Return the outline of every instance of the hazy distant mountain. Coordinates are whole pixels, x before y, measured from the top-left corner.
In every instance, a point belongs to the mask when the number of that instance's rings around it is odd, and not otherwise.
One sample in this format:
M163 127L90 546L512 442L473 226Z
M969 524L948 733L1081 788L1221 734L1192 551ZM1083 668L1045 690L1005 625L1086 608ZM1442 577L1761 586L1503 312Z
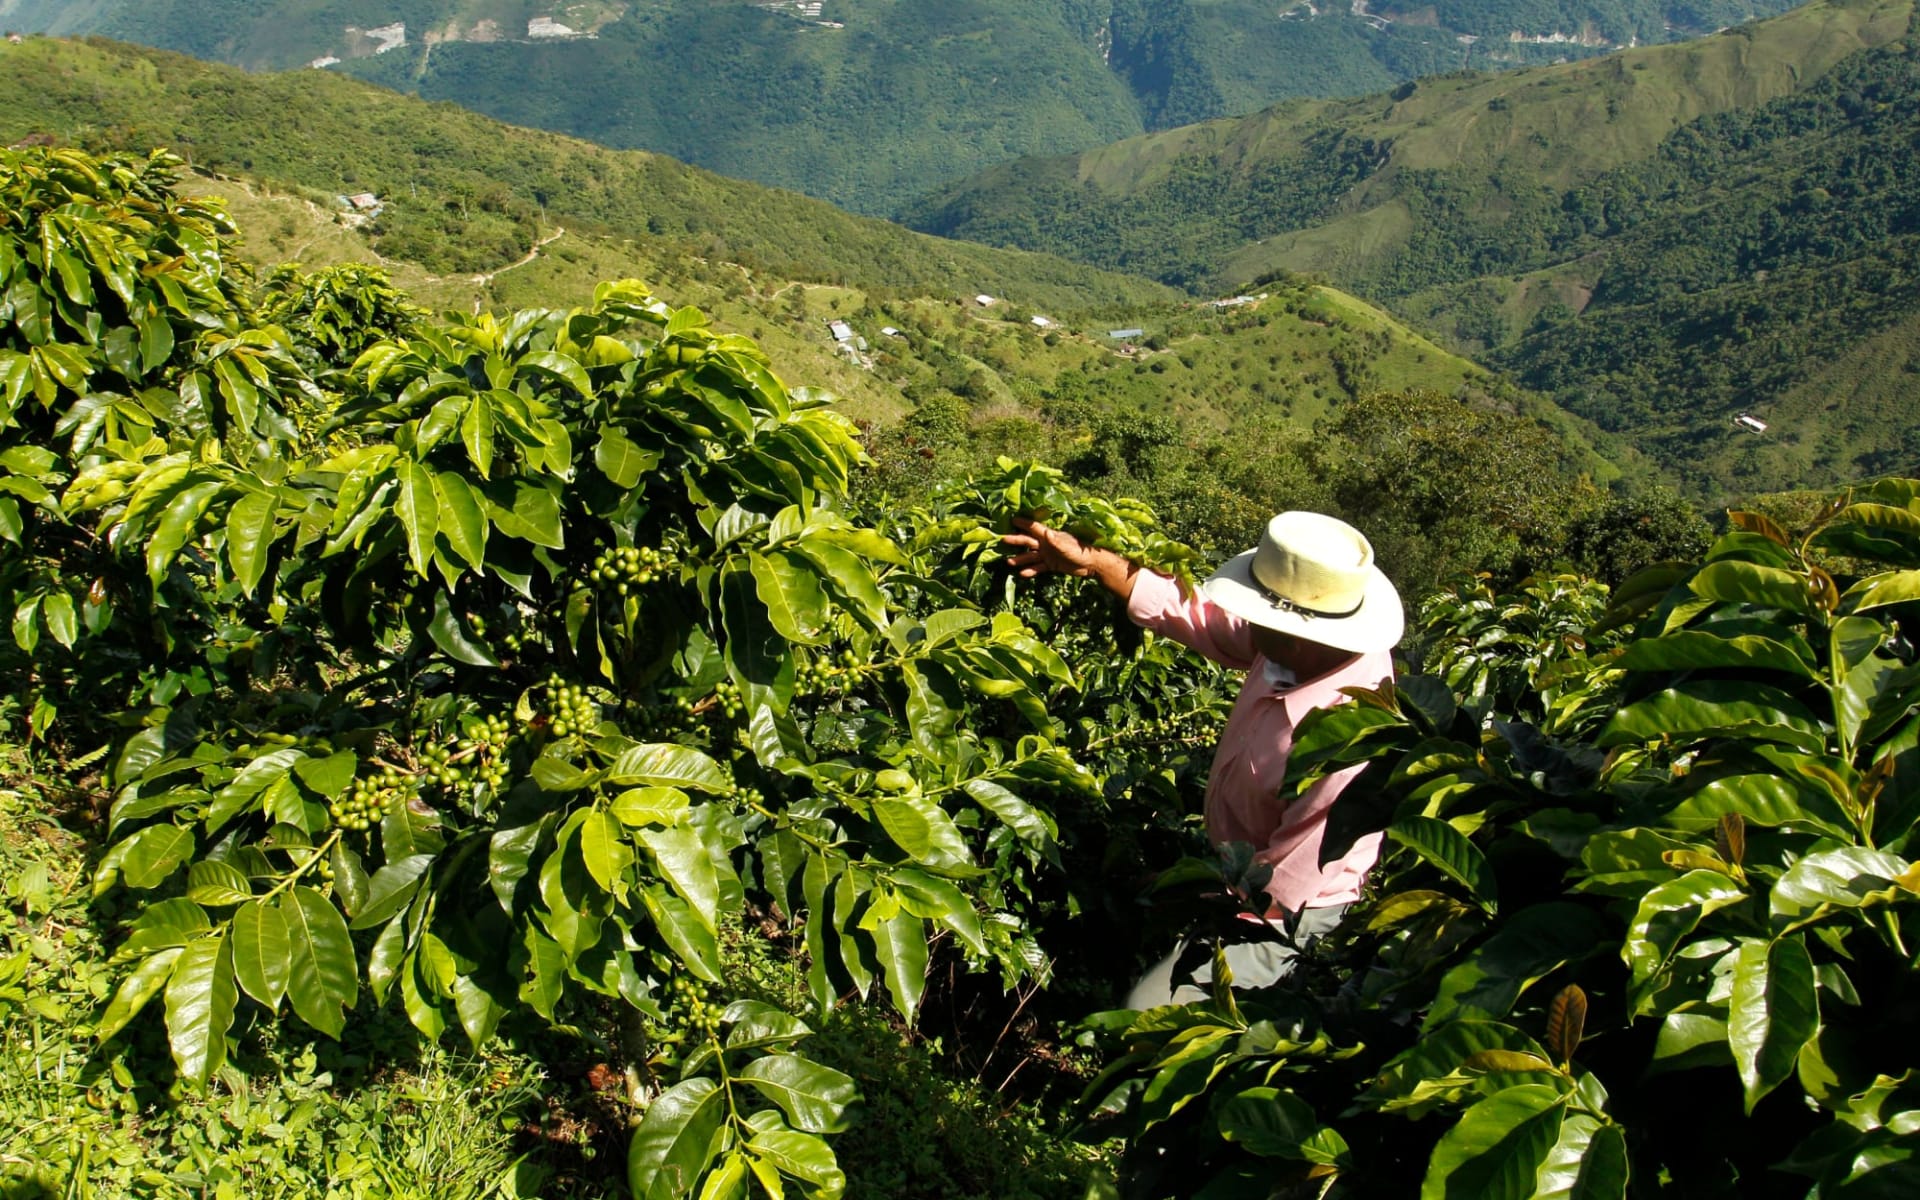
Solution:
M1192 121L1255 110L1283 97L1358 95L1419 75L1586 57L1619 46L1684 37L1789 6L1786 0L1062 0L286 0L0 0L0 22L59 33L96 32L258 69L293 68L316 62L519 123L566 131L614 146L654 149L724 173L804 191L865 213L887 215L935 185L1019 156L1075 150Z

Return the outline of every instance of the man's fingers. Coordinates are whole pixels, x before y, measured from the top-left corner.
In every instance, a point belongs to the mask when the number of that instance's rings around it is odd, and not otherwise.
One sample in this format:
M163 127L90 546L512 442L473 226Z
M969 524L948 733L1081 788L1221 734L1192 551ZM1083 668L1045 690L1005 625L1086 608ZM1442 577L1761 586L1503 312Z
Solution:
M1037 549L1039 545L1038 539L1022 534L1003 534L1001 539L1005 544L1033 549Z

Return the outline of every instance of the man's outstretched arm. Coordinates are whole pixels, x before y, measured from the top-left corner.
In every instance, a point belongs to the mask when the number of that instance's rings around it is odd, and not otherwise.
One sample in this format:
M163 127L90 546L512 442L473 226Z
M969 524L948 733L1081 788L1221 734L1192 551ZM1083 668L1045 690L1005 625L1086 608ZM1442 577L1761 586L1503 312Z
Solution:
M1003 535L1003 541L1017 550L1007 561L1022 577L1031 578L1044 573L1057 573L1093 579L1124 600L1130 598L1140 567L1113 551L1087 545L1070 533L1052 528L1030 518L1016 517L1014 523L1018 532Z

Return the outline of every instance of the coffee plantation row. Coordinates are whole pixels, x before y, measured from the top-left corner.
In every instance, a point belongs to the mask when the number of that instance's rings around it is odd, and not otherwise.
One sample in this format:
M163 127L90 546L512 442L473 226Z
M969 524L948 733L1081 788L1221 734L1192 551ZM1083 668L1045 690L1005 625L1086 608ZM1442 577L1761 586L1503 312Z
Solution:
M96 1037L163 1022L178 1088L207 1087L241 1027L332 1037L369 1005L395 1005L425 1037L484 1042L531 1020L618 1048L636 1106L629 1183L647 1199L841 1194L832 1138L861 1116L855 1080L808 1057L809 1022L839 1003L883 1003L911 1026L942 960L1015 985L1044 983L1076 916L1122 892L1116 845L1155 871L1154 911L1246 938L1221 885L1258 881L1243 847L1211 860L1180 858L1231 680L1155 640L1119 639L1097 596L1009 582L997 538L1014 514L1034 512L1189 581L1205 568L1137 503L1088 496L1051 468L1016 462L886 511L847 499L863 450L828 398L785 386L754 345L623 280L575 310L431 318L361 268L257 280L237 264L223 214L180 194L177 163L38 149L0 152L0 578L14 639L2 659L29 735L70 760L99 762L109 794L93 885L133 899ZM1126 1136L1122 1195L1400 1195L1907 1194L1916 1182L1915 965L1900 923L1920 892L1908 844L1920 815L1920 668L1904 625L1920 595L1920 484L1889 479L1837 497L1808 531L1741 514L1703 562L1655 567L1618 588L1543 576L1512 596L1470 583L1422 608L1424 669L1302 726L1295 775L1367 765L1335 812L1330 844L1384 830L1389 847L1368 897L1284 985L1170 1009L1090 1015L1078 1036L1104 1056L1075 1119L1088 1138ZM729 981L728 941L765 923L800 948L812 1008L792 1012Z

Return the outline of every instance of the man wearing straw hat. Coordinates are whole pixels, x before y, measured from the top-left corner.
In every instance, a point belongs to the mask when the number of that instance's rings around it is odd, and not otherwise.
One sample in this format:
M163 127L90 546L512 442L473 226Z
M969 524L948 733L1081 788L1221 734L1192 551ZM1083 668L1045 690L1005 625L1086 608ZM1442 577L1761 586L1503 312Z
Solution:
M1217 845L1243 841L1255 847L1257 860L1272 867L1267 915L1301 943L1332 929L1347 905L1359 898L1364 875L1377 857L1381 834L1362 836L1343 857L1321 866L1320 854L1329 808L1360 765L1327 776L1297 797L1284 783L1294 729L1309 711L1345 701L1340 688L1378 686L1393 675L1390 651L1403 634L1404 614L1394 586L1374 564L1372 547L1360 532L1336 517L1288 511L1271 518L1257 547L1230 560L1188 597L1173 580L1034 520L1020 519L1004 540L1017 549L1009 562L1024 578L1050 572L1094 579L1126 601L1130 619L1246 676L1216 752L1206 790L1205 817L1208 836ZM1236 983L1251 987L1270 985L1290 971L1294 948L1285 940L1231 945L1226 953ZM1191 986L1174 987L1173 970L1184 945L1144 975L1127 999L1135 1010L1202 999L1205 993ZM1202 985L1211 980L1211 963L1193 973Z

